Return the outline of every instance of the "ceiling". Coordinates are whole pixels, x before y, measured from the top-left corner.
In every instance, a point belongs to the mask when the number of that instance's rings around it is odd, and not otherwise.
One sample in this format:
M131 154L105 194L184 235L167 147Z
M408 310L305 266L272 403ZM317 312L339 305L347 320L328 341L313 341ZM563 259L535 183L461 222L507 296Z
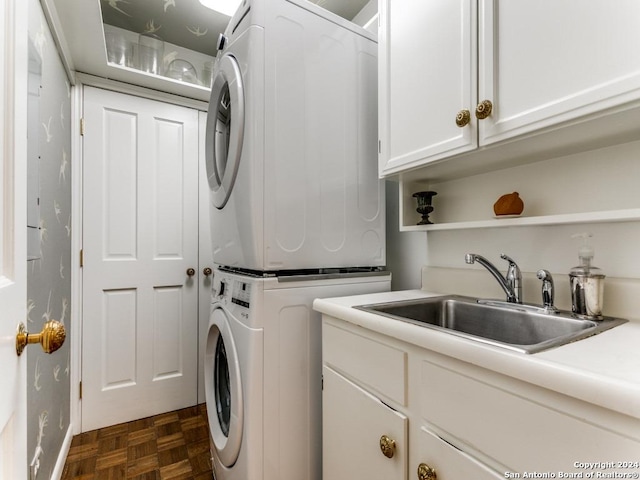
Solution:
M229 21L230 17L213 11L201 5L199 0L100 0L103 22L110 25L137 33L150 33L156 35L166 42L213 56L216 54L216 41L219 34L223 32ZM351 20L370 0L309 0L312 2L345 18Z

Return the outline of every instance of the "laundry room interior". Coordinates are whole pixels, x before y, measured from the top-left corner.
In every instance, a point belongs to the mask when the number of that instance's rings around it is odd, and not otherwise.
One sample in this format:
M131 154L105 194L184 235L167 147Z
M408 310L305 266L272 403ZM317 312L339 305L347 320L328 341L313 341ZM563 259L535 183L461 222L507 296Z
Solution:
M523 478L640 478L640 38L639 1L361 0L99 0L6 0L0 9L3 100L0 267L0 296L6 315L1 318L6 399L0 407L0 480L135 479L297 480Z

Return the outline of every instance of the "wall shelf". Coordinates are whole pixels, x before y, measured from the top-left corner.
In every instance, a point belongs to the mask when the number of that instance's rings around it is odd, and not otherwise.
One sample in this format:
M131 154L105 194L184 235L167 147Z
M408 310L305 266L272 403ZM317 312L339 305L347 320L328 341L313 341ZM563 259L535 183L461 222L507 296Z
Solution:
M420 231L463 230L512 227L557 226L576 224L596 224L640 222L640 198L637 194L637 179L640 175L640 165L637 161L640 150L640 142L636 141L554 158L471 176L439 182L410 178L408 174L399 182L400 231ZM524 202L523 216L498 218L494 217L493 205L502 195L517 191ZM439 192L434 199L434 212L430 215L433 225L416 225L420 220L413 193L428 190Z
M509 218L447 223L427 225L403 226L402 231L429 231L456 230L486 228L515 227L522 226L541 226L575 224L588 223L604 223L619 222L640 221L640 209L630 209L564 214L540 216Z
M113 80L134 86L138 86L202 102L209 103L210 89L199 85L179 81L163 76L146 73L136 69L125 67L108 62L105 41L105 30L122 30L103 24L100 3L96 0L42 0L45 12L49 17L59 49L72 84L75 84L76 74L90 75L108 80ZM213 61L212 57L174 45L166 44L179 53L177 58L185 59L200 69L202 61ZM136 39L138 34L128 32ZM75 40L68 43L67 38Z

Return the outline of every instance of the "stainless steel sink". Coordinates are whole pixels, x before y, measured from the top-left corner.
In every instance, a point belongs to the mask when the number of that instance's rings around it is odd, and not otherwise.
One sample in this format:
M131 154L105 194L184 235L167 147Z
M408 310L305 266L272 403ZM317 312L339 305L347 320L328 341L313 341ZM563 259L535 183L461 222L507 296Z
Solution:
M358 309L431 328L524 353L534 353L591 336L626 322L628 320L606 317L602 320L591 320L578 318L569 312L550 313L541 307L495 301L485 301L463 296L449 295L414 300L357 306Z

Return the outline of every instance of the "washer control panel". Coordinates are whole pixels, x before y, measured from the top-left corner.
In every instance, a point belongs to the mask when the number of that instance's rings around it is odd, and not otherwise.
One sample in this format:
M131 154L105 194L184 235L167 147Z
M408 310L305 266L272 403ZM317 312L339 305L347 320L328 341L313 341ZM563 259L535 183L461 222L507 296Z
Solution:
M251 284L237 280L233 280L233 287L231 297L231 302L235 304L246 308L250 308Z
M213 298L225 304L230 303L243 307L248 308L250 307L251 295L251 284L237 279L228 278L224 278L214 284L213 293Z

